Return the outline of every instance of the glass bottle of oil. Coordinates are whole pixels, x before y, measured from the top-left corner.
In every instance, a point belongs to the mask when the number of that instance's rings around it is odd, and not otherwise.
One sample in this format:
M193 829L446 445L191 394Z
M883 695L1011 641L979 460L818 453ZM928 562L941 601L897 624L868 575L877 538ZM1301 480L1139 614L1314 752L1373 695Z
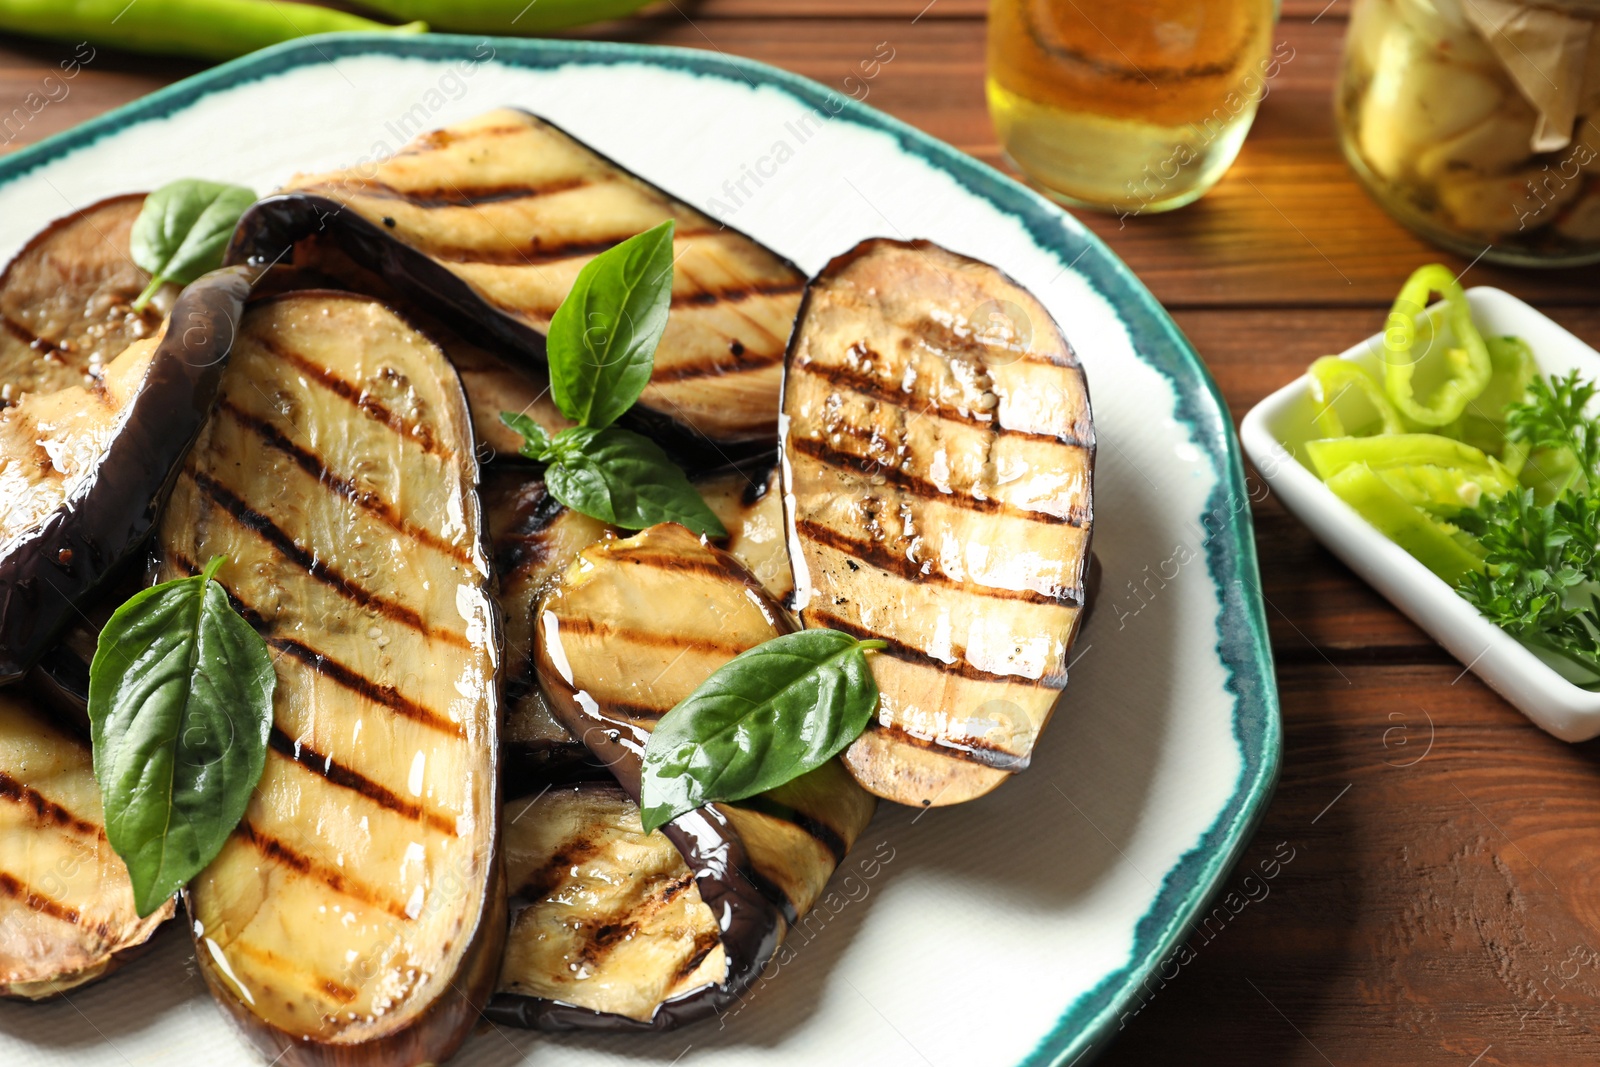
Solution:
M991 0L988 45L988 101L1001 146L1019 170L1049 193L1066 203L1129 214L1170 210L1195 200L1210 188L1235 159L1269 81L1294 52L1286 45L1271 47L1277 0L1123 0L1110 4L1079 0Z

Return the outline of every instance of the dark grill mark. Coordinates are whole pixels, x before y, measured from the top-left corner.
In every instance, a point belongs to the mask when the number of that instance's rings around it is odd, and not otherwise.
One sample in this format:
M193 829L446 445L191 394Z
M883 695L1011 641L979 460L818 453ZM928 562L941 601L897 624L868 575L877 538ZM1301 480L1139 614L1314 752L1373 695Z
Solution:
M534 870L525 883L513 892L513 897L525 900L541 900L574 876L574 869L588 862L606 849L604 843L596 839L579 837L568 840L558 847L546 863Z
M784 886L761 870L753 866L741 868L741 872L757 891L781 912L787 923L792 926L799 921L799 912Z
M930 656L924 652L889 635L881 634L827 612L809 608L803 613L808 625L824 626L852 634L859 639L875 639L887 642L881 653L906 662L923 665L947 673L970 679L1060 690L1065 686L1067 678L1065 668L1047 672L1038 680L1015 674L1004 674L987 671L972 664L966 659L964 649L953 649L957 659L948 663Z
M307 665L311 670L341 686L404 717L428 726L438 731L465 739L466 731L464 725L450 721L432 710L401 695L394 686L375 682L310 646L296 640L274 635L272 626L255 607L242 601L230 590L228 599L242 617L261 633L269 645ZM184 574L190 576L200 573L200 568L181 553L170 549L166 553L167 562Z
M673 383L769 370L782 364L786 354L780 349L755 353L745 348L743 357L730 361L713 358L699 361L685 361L655 368L651 376L651 384Z
M1088 519L1081 508L1075 506L1067 516L1014 506L993 498L978 498L965 493L945 492L932 483L900 469L869 457L838 450L815 438L791 436L787 443L790 449L832 469L850 471L865 477L881 476L886 483L911 494L938 501L967 510L1007 515L1035 522L1083 527Z
M1002 425L994 416L940 404L937 398L900 390L875 375L863 373L847 366L810 361L799 365L805 372L825 380L839 390L855 392L886 403L925 412L953 421L959 421L987 428L997 435L1016 435L1046 440L1077 447L1088 447L1092 442L1071 433L1047 433Z
M24 326L8 316L0 315L0 326L17 341L45 355L51 354L60 350L56 344L34 334Z
M693 946L694 950L691 954L677 970L673 979L672 986L678 986L698 969L721 942L720 931L707 931L697 935Z
M298 743L274 725L269 736L269 744L274 751L334 784L361 794L377 805L412 821L423 823L449 836L455 836L457 832L456 822L453 818L427 810L419 803L404 799L380 784L318 752L303 742Z
M621 641L672 649L687 649L711 655L719 655L731 659L746 649L742 646L726 644L712 639L676 633L664 633L652 630L637 630L618 626L591 618L578 616L560 616L556 638L563 639L570 634L595 639L597 643Z
M401 716L428 726L438 731L465 739L467 735L464 725L450 720L404 696L392 685L375 682L312 647L291 639L267 635L267 643L283 652L296 658L316 672L344 688L388 709ZM260 615L245 615L254 623Z
M845 858L849 847L841 834L830 825L806 813L775 800L765 793L738 801L729 802L728 806L746 810L788 823L805 832L833 856L836 867Z
M69 830L83 836L101 839L104 835L104 827L79 817L63 806L53 801L0 770L0 797L30 808L38 820Z
M1018 590L953 579L929 563L926 568L880 542L858 540L822 524L805 519L796 519L796 528L800 536L912 582L931 582L957 589L965 593L997 599L1012 599L1047 605L1082 606L1082 589Z
M57 902L39 893L25 883L6 872L0 872L0 894L10 897L18 901L29 910L48 915L61 921L74 925L79 925L81 921L80 913L75 909Z
M867 729L890 735L897 741L953 758L998 770L1014 773L1025 770L1031 762L1031 753L1018 755L980 739L965 737L955 744L936 738L924 738L911 733L898 724L885 724L873 719Z
M586 187L594 181L579 174L552 180L542 185L520 184L463 187L451 185L404 191L376 179L343 180L297 190L303 193L321 193L342 201L352 195L374 199L402 201L422 209L455 208L470 208L485 204L536 198Z
M1041 363L1064 369L1077 369L1080 363L1069 347L1065 356L1053 352L1030 349L1020 353L1001 345L989 345L974 334L962 335L930 318L922 318L911 324L902 324L910 334L936 350L968 353L982 360L985 353L995 351L1007 354L1009 358L1035 363Z
M304 549L286 532L265 515L253 509L229 489L204 472L185 470L197 487L241 525L253 531L289 561L313 578L335 590L351 602L410 628L428 638L465 648L471 646L465 635L443 628L431 628L416 611L372 592L346 578L335 569Z
M401 435L415 440L425 452L444 454L426 425L410 423L355 384L341 377L325 366L264 336L258 331L249 335L251 342L268 351L276 358L292 366L316 381L331 392L355 406L376 421L385 424Z
M696 291L673 295L671 302L673 307L704 307L726 302L739 302L753 298L798 294L804 289L804 281L799 279L761 282L720 289L700 289Z
M488 249L440 244L420 244L420 249L433 258L448 263L508 266L537 265L596 255L613 247L636 234L629 232L603 238L546 242L536 237L522 247ZM679 240L715 234L718 230L708 227L677 228L674 237ZM525 313L539 315L538 309L522 309Z
M471 563L471 553L460 546L447 542L430 530L407 521L379 494L362 489L353 482L334 473L322 458L292 441L273 424L245 412L227 399L222 399L218 406L244 428L281 453L327 488L362 508L399 533L435 549L462 563Z
M269 860L319 882L335 892L362 903L382 910L403 921L412 921L400 903L386 897L375 889L361 883L340 870L302 853L256 827L247 819L239 824L235 835Z

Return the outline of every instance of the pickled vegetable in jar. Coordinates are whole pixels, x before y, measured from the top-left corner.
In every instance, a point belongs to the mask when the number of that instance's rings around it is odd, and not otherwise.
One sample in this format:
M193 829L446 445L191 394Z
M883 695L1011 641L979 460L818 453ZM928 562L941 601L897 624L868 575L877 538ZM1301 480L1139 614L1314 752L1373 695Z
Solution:
M1337 104L1341 142L1346 156L1370 192L1396 218L1435 243L1466 256L1522 265L1567 265L1600 262L1600 4L1590 0L1543 0L1538 5L1508 0L1357 0L1349 28Z

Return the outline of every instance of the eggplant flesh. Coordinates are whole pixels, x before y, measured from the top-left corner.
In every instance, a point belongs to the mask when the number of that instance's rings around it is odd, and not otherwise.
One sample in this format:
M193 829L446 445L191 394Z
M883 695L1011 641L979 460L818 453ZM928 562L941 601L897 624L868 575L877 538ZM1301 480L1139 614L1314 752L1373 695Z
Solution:
M16 402L27 393L50 392L72 386L89 386L109 362L131 343L154 336L178 293L177 285L164 285L141 313L130 307L149 282L151 276L133 263L129 253L129 235L146 197L142 192L106 199L54 222L30 240L0 274L0 408Z
M612 537L584 549L544 600L538 616L537 664L540 682L558 719L605 765L629 799L637 803L644 746L656 721L737 653L794 629L793 621L739 562L677 524L662 524L627 539ZM836 760L748 802L711 804L679 817L662 830L692 873L701 899L717 919L725 969L722 978L650 1003L657 993L684 985L683 927L656 935L672 943L638 950L648 966L633 972L627 1014L616 1012L617 991L609 986L593 993L561 972L538 977L506 971L490 1012L492 1018L538 1028L668 1029L719 1011L741 995L778 948L790 927L808 911L871 817L875 801L853 782ZM594 914L591 924L646 930L648 901L635 911ZM546 967L563 961L520 948L517 939L535 934L518 923L506 959L544 959Z
M306 291L255 303L245 315L217 407L175 485L157 537L161 580L193 573L215 555L227 558L217 577L272 650L278 678L267 767L240 826L215 860L190 883L187 897L201 970L218 1001L265 1056L283 1064L423 1064L445 1060L468 1035L493 984L505 928L504 887L498 853L498 623L491 598L469 417L459 383L439 348L378 301L347 293Z
M174 320L183 325L135 342L77 384L25 394L0 412L0 684L17 679L35 662L95 588L146 540L177 466L182 462L210 410L249 287L250 270L231 268L211 273L189 286L173 306Z
M655 359L655 374L628 419L632 425L707 458L717 449L774 442L784 347L805 278L789 261L634 175L553 125L526 112L503 108L422 136L387 161L368 169L298 177L281 194L262 201L241 222L228 260L270 262L311 234L322 233L353 260L377 273L416 303L500 354L542 367L549 321L584 264L601 251L670 218L676 222L673 308Z
M23 685L0 690L0 996L41 999L67 992L108 974L146 942L159 925L174 914L175 899L141 920L137 915L126 867L106 842L103 813L88 740L55 723Z
M733 464L694 478L694 484L728 532L728 538L718 543L749 571L776 602L787 605L795 587L788 554L779 471L776 456L770 454Z
M1094 436L1087 386L1079 361L1042 304L996 269L929 243L870 240L830 263L809 285L789 348L784 394L783 488L796 587L794 603L807 627L829 627L888 642L872 666L881 691L879 716L843 757L858 781L881 797L917 806L951 804L981 796L1024 767L1066 681L1068 656L1081 622L1090 552Z
M701 898L693 873L672 843L663 834L644 834L637 805L615 782L589 782L550 788L506 803L504 814L507 878L513 903L511 924L499 982L502 997L566 1003L648 1024L660 1003L726 979L727 960L716 918Z

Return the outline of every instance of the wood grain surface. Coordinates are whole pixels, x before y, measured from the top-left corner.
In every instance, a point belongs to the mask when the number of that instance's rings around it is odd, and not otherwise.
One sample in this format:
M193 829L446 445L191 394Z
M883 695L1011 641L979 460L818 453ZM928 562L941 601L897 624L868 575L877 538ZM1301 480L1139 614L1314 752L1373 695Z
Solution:
M1099 1061L1107 1065L1226 1064L1240 1067L1586 1065L1600 1062L1600 874L1591 850L1600 820L1600 744L1564 745L1535 729L1335 560L1269 496L1254 515L1282 698L1286 745L1280 788L1229 887L1246 905L1219 913L1193 933L1182 968L1148 984L1143 1004ZM1318 357L1374 332L1405 274L1434 258L1465 270L1469 261L1438 252L1392 222L1357 186L1334 143L1331 99L1348 0L1287 0L1278 37L1292 49L1236 165L1207 198L1175 214L1140 218L1083 217L1165 302L1209 365L1236 417ZM716 49L765 61L835 86L883 41L896 53L872 85L868 101L984 160L1004 167L985 109L983 0L679 0L645 17L577 35ZM0 147L12 150L199 69L192 63L102 53L56 102ZM1475 263L1463 281L1500 286L1540 307L1591 344L1600 344L1597 271L1515 272ZM0 38L0 115L41 82L70 46ZM1271 881L1248 877L1276 861Z

